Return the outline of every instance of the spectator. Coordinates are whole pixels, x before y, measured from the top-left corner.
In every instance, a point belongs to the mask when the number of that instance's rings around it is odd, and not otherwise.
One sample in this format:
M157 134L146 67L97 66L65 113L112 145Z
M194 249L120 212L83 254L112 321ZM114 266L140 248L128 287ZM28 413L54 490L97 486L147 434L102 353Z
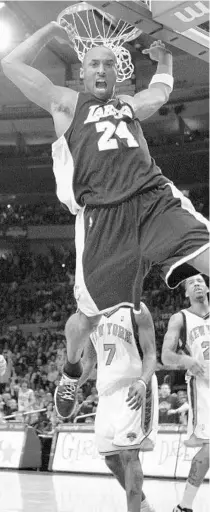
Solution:
M57 367L60 373L62 370L66 360L66 350L65 346L63 342L60 342L57 350L56 363Z
M22 413L23 412L30 412L33 408L35 401L34 393L32 389L28 388L28 382L25 380L24 379L19 390L18 397L18 411Z
M187 427L188 412L189 408L187 394L187 392L183 390L179 390L177 393L178 403L179 407L175 410L171 409L171 410L167 412L170 414L179 414L179 423L186 427Z
M47 392L44 397L44 407L46 407L47 408L49 404L53 404L54 401L52 393L48 392Z
M41 387L43 390L48 392L49 390L49 384L48 377L47 373L42 373L41 376L40 383Z
M174 411L171 415L169 411L172 409L174 410L178 409L179 403L178 404L178 399L176 394L171 394L171 390L169 385L167 383L163 383L159 391L159 423L178 423L179 421L178 415Z
M59 373L59 372L55 363L51 362L49 365L49 371L47 377L48 381L52 383L53 383L58 379Z

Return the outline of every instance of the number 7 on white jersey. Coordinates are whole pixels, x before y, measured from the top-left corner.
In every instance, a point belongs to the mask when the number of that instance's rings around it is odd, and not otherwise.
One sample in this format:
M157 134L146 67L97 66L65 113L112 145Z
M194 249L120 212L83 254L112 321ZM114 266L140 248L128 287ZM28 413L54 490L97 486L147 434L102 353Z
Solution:
M108 352L109 352L108 355L106 362L106 365L110 365L113 359L116 352L116 345L114 344L104 344L104 350Z

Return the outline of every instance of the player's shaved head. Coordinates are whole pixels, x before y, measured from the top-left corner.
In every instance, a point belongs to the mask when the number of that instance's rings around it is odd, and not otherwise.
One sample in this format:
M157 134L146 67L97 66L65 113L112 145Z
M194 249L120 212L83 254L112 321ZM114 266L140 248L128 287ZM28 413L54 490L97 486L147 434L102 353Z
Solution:
M117 64L117 60L115 55L113 51L111 49L101 45L100 46L94 47L88 50L85 55L83 62L83 68L84 68L86 64L92 60L95 60L103 58L103 59L107 60L111 60L116 64Z

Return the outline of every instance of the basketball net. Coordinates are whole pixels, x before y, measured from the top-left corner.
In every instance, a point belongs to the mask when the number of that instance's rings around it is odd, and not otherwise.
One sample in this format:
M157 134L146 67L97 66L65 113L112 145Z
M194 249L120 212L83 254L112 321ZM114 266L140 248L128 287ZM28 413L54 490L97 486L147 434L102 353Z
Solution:
M134 67L131 60L131 55L128 49L123 46L123 44L136 38L143 32L141 30L134 27L130 24L122 20L117 20L112 16L86 2L81 2L63 10L59 15L57 19L58 23L65 29L69 37L71 43L79 59L82 63L86 54L92 47L104 46L112 50L117 60L117 67L118 71L117 82L121 82L131 77L134 71Z

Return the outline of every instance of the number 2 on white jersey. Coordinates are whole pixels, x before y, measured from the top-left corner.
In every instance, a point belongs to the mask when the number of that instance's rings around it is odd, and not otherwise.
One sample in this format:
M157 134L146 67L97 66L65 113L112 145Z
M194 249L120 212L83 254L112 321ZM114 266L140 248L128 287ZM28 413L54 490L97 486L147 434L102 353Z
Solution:
M110 365L113 359L116 352L116 345L114 344L104 344L104 350L109 352L108 355L106 362L106 365Z
M120 121L119 125L117 127L109 120L105 121L97 122L95 126L97 132L102 134L98 142L98 147L100 151L108 150L113 149L119 149L118 141L115 135L121 139L126 139L128 147L139 147L139 145L132 134L129 130L126 123L124 121Z
M203 350L204 348L203 352L204 360L208 360L210 359L209 355L210 343L209 341L203 341L202 344L201 343Z

